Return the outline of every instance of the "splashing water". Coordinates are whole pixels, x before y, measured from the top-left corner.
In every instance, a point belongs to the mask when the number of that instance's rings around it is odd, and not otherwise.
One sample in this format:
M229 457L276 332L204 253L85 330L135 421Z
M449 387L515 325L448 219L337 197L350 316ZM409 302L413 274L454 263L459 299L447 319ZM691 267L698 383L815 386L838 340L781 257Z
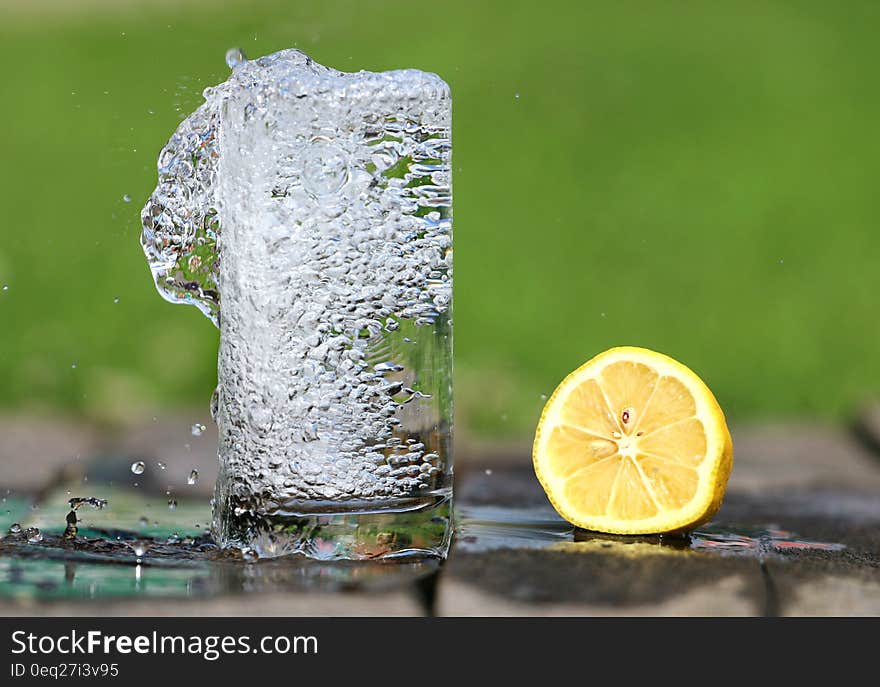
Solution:
M69 512L66 517L66 526L63 534L63 538L72 540L75 539L78 533L78 528L77 526L78 520L75 508Z
M166 300L194 304L216 323L219 311L219 295L216 282L219 267L216 247L218 224L215 197L216 166L220 156L218 140L219 111L224 88L205 89L206 102L183 121L161 152L158 161L159 184L141 214L143 229L141 240L158 290Z
M83 505L91 506L93 509L100 510L107 506L108 500L95 497L74 497L69 500L69 507L74 511L79 509Z
M142 212L142 242L159 292L169 301L195 305L221 329L219 388L211 408L220 429L221 474L216 499L221 512L259 518L272 509L287 518L323 503L322 513L346 500L345 512L370 511L382 499L411 499L396 506L402 511L448 498L450 485L451 359L451 218L449 89L437 76L413 70L348 74L318 65L300 51L287 50L251 61L234 48L225 57L233 72L227 81L204 91L205 103L182 123L159 155L159 183ZM224 546L231 540L222 534L228 523L215 523ZM204 426L193 424L192 435L200 436ZM391 440L412 439L405 447Z

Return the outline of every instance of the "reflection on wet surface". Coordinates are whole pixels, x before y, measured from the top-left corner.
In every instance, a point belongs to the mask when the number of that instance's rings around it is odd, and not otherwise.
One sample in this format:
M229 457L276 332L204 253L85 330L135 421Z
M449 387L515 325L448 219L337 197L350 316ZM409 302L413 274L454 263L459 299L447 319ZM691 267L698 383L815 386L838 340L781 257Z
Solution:
M31 544L21 538L7 536L0 544L0 598L93 599L128 597L200 597L247 593L315 591L379 590L412 584L437 571L438 562L430 560L406 563L321 563L300 557L250 563L218 550L207 538L169 543L140 538L117 541L102 539L82 539L73 544L59 535L47 535L40 544Z
M320 591L379 590L417 586L437 572L439 566L436 560L389 563L350 562L322 563L301 557L260 561L245 561L240 555L218 550L205 530L210 518L210 507L206 500L179 498L174 509L168 509L165 495L107 486L96 490L106 502L100 510L79 509L76 536L70 537L70 490L64 486L46 495L35 508L29 499L7 497L0 542L0 598L54 600L136 598L214 597L229 594ZM28 532L38 528L43 538L39 542L29 541Z
M600 534L577 529L562 519L550 507L536 507L519 509L487 506L462 506L457 509L457 529L456 550L472 553L510 548L537 548L552 547L557 551L581 552L606 550L610 552L632 554L639 553L652 554L676 551L720 554L743 554L757 557L796 550L843 551L846 547L842 544L804 539L796 534L773 525L763 527L709 524L688 534L634 536L621 536Z
M573 540L575 529L572 525L562 519L552 509L544 507L519 508L487 506L470 506L464 505L456 507L456 527L455 550L466 552L479 552L502 548L541 548L554 544Z
M710 524L690 534L692 549L696 550L746 554L762 556L778 552L798 550L842 551L846 548L843 544L802 539L794 533L771 525L766 528L746 528L735 531Z
M297 557L252 562L218 550L200 524L208 521L208 506L203 501L180 499L175 509L157 508L149 496L123 489L104 489L101 496L109 501L101 511L81 510L76 537L64 536L69 497L64 489L42 500L37 510L24 501L9 506L4 531L14 522L20 526L0 539L0 598L54 600L137 598L209 597L237 594L318 591L385 590L416 587L439 571L438 561L325 563ZM602 535L575 529L546 505L523 508L460 505L457 509L455 550L469 555L492 551L547 549L556 553L587 553L622 557L691 556L702 558L733 555L758 558L810 550L837 552L846 548L838 543L807 540L774 525L742 527L711 524L687 535L626 537ZM26 532L35 527L41 529L42 541L30 541Z

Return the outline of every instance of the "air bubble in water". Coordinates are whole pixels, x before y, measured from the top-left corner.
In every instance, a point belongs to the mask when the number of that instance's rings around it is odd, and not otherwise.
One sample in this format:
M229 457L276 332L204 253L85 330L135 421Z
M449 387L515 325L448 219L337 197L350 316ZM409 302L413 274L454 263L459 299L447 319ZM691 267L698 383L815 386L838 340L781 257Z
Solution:
M198 471L195 469L193 469L190 474L187 480L187 485L194 485L197 483L199 475Z
M132 199L130 195L129 194L125 194L123 197L123 201L126 203L130 203Z
M303 168L303 184L313 194L317 196L326 196L339 192L349 179L349 169L346 155L340 148L326 140L316 139L308 149Z
M213 390L210 400L209 407L211 417L216 423L219 406L219 386Z
M157 461L157 465L161 470L165 470L167 466L165 463L161 461Z
M404 370L403 366L390 361L385 362L374 365L374 370L378 373L394 372L398 372Z
M230 69L234 69L248 61L243 51L240 48L234 47L227 50L225 56L225 62Z
M136 475L140 475L144 473L145 469L145 463L142 461L137 461L131 464L131 472Z

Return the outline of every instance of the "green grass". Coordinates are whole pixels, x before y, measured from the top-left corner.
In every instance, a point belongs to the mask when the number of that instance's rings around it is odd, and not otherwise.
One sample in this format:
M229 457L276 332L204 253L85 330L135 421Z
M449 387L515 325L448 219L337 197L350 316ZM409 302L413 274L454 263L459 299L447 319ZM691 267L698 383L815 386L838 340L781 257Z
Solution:
M872 2L602 3L548 2L314 3L267 0L169 9L67 14L44 22L25 12L0 18L0 55L6 68L0 84L0 283L10 287L0 294L0 404L9 408L67 411L105 419L153 411L157 406L207 403L215 378L216 330L195 309L169 305L155 293L139 245L139 210L155 182L155 155L181 118L198 104L200 88L225 78L224 51L237 44L253 57L295 44L323 63L343 69L417 67L439 72L454 89L457 401L460 423L476 432L528 434L546 395L565 374L603 348L625 343L657 348L687 363L703 376L733 419L803 415L839 418L880 387L880 299L876 294L880 241L877 235L880 98L874 84L880 49L876 36L880 6Z

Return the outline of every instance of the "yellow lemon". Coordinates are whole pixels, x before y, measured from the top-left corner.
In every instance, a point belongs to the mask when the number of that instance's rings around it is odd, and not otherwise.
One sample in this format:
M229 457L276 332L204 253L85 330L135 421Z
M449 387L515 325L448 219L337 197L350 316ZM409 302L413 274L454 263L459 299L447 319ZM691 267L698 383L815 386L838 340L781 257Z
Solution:
M569 522L584 529L617 534L667 533L689 529L710 519L719 509L733 462L733 445L722 411L710 390L693 371L668 356L638 347L617 347L601 353L566 377L547 401L538 424L533 450L534 470L554 507Z

